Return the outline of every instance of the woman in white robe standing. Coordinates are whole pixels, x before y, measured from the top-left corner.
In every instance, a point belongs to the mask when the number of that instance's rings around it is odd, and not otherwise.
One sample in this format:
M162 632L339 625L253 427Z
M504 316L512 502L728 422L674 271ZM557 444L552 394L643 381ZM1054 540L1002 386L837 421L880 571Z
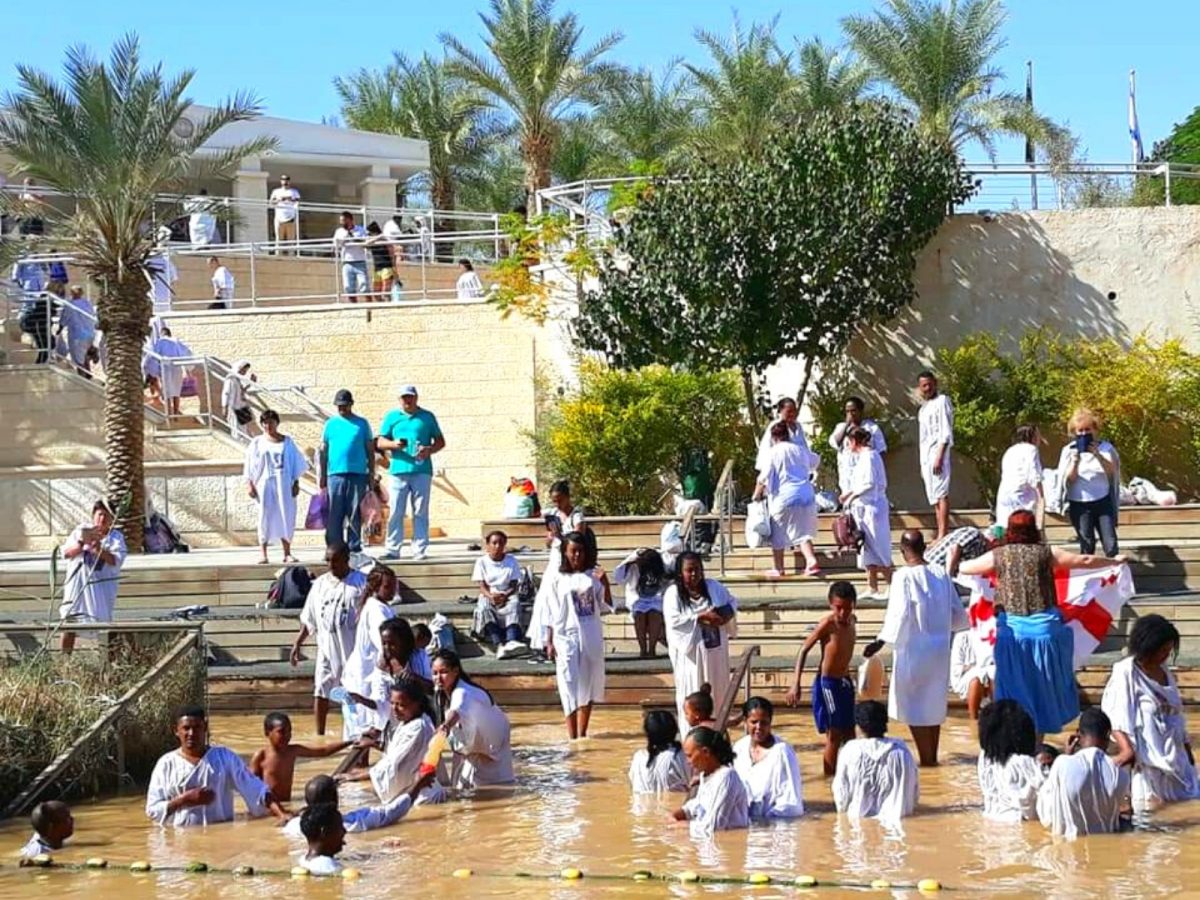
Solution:
M381 563L376 563L369 572L357 613L355 645L343 668L342 683L353 703L343 704L344 739L352 740L373 729L382 730L386 725L388 716L380 714L387 709L388 698L386 690L381 691L377 675L384 657L382 625L396 616L390 605L395 596L397 583L394 571Z
M985 818L999 822L1014 823L1037 820L1038 793L1046 777L1036 758L1036 729L1032 718L1015 700L1000 700L984 708L980 714L978 728L981 750L977 765L977 770Z
M1039 531L1043 526L1044 509L1043 468L1038 447L1042 440L1038 426L1026 424L1017 428L1014 437L1014 442L1006 451L1002 458L1000 479L995 508L996 525L1000 528L1006 528L1011 513L1021 510L1034 511Z
M672 666L679 722L686 722L685 701L690 694L700 691L704 684L710 685L714 708L719 708L730 686L729 640L736 634L736 600L718 581L704 578L703 559L694 551L685 551L677 559L675 583L666 589L663 600L668 651Z
M764 467L759 473L754 495L755 501L767 496L771 523L771 541L774 569L766 573L768 577L781 577L784 573L784 554L787 549L794 551L797 573L802 557L805 564L804 575L818 575L820 571L813 544L818 524L817 510L811 476L816 457L807 448L791 441L787 424L781 421L774 424L770 432L773 443L761 461Z
M265 410L259 418L264 433L252 440L246 452L244 471L250 497L259 503L258 535L261 552L260 563L268 563L268 544L277 540L281 543L285 562L297 562L291 553L291 542L294 534L296 518L296 499L300 490L299 479L308 469L308 464L302 453L291 438L279 432L280 417L274 410Z
M684 751L692 768L699 776L699 784L695 796L672 814L676 822L688 822L691 836L701 838L711 837L716 831L746 828L750 825L749 796L743 783L734 768L734 753L725 734L702 726L691 730L684 743Z
M182 395L183 381L188 369L186 364L173 362L173 360L189 358L193 355L191 349L181 341L173 337L170 329L164 326L161 331L161 336L154 343L152 349L155 361L159 367L159 376L164 407L168 415L180 415L180 399Z
M628 774L633 794L655 794L667 792L688 792L691 780L691 770L677 736L679 730L674 715L664 710L651 710L644 717L643 728L647 741L647 746L636 751L631 761Z
M1131 793L1134 811L1141 812L1168 803L1200 797L1200 789L1180 693L1175 676L1166 663L1180 648L1180 633L1173 624L1159 614L1139 617L1129 635L1126 658L1115 664L1102 696L1101 707L1109 717L1119 752L1113 761L1132 769Z
M849 511L863 535L863 545L857 560L858 567L867 572L870 591L869 597L873 599L887 599L878 586L880 576L890 577L892 562L889 503L886 493L888 483L881 456L871 447L871 433L860 427L851 430L848 437L856 457L852 470L850 490L841 495L840 501Z
M444 720L438 731L449 737L454 756L451 786L460 789L470 789L481 786L510 784L515 781L511 746L511 728L508 718L488 691L471 681L462 669L461 660L452 650L440 649L433 655L432 668L437 697L444 713Z
M774 710L770 701L761 697L753 697L742 706L747 734L736 742L733 748L735 756L734 768L745 785L750 801L750 814L752 819L778 819L797 818L804 814L802 795L802 781L796 754L789 743L773 735L771 728Z
M542 576L541 583L535 599L527 632L530 648L535 651L544 650L546 627L546 608L549 601L549 591L554 576L559 570L562 557L562 540L566 535L579 531L584 525L584 514L582 509L574 506L571 500L569 483L565 480L553 483L549 494L553 508L543 516L547 527L546 543L548 550L547 564Z

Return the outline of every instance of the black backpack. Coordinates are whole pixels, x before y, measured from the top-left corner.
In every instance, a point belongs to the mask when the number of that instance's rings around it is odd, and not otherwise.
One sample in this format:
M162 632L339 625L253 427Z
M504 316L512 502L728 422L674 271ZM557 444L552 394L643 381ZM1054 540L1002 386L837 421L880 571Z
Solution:
M304 566L288 566L283 570L268 591L268 605L273 608L298 609L303 607L312 585L312 575Z

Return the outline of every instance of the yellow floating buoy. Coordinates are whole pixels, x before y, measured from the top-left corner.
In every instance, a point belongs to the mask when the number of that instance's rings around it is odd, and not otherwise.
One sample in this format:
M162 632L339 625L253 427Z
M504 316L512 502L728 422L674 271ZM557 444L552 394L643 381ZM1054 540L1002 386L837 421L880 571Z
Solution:
M296 866L291 869L291 876L294 878L307 878L311 874L308 869L302 866Z
M647 870L638 870L633 873L632 878L634 881L643 882L648 881L653 877L651 872Z
M361 876L360 870L351 867L342 869L341 877L345 880L353 881L358 880Z
M924 892L939 892L942 888L941 884L937 879L927 878L919 881L917 886L919 891Z
M767 873L751 873L747 879L748 883L756 885L761 885L770 884L772 879Z
M249 865L239 865L231 871L234 876L243 877L253 876L255 873L254 867Z
M560 876L563 880L580 880L583 876L583 872L577 868L570 867L562 869Z
M887 890L891 888L891 883L885 879L876 879L871 882L870 887L876 890Z
M475 873L469 868L462 868L453 870L452 877L462 879L469 878Z
M818 880L814 876L808 875L800 875L795 878L794 882L794 886L799 887L814 887L818 886Z
M151 871L151 863L144 861L136 861L131 863L129 868L131 872L139 873L143 873Z
M97 857L86 859L85 867L91 869L100 869L107 868L108 862L106 859Z
M30 860L31 865L35 867L42 868L53 866L53 861L52 857L46 854L38 854Z
M691 870L687 870L679 873L678 878L681 883L697 883L700 879L699 874Z
M188 862L185 868L185 872L190 873L207 873L209 868L206 862L199 861Z

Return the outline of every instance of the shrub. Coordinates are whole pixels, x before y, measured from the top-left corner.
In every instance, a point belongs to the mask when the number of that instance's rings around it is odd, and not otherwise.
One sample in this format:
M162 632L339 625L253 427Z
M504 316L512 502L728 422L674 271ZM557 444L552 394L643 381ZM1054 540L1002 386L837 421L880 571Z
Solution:
M709 453L715 479L728 458L734 458L742 470L753 463L754 437L743 416L740 378L733 372L703 373L674 370L658 366L629 371L611 369L593 360L581 364L578 390L545 407L532 441L543 484L551 477L570 479L575 499L597 515L649 515L663 511L662 496L677 486L685 456L697 449Z

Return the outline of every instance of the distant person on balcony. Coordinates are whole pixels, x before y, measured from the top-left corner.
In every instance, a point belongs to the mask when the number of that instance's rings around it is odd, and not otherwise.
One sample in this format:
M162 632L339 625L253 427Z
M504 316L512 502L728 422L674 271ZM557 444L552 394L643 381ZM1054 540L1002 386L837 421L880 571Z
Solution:
M246 452L244 474L250 498L258 503L258 537L261 550L260 564L268 563L268 545L276 541L282 545L284 563L296 562L290 549L296 522L296 502L300 489L299 480L309 468L303 454L292 439L279 431L280 417L274 410L267 409L259 416L263 433L252 440Z
M226 309L231 307L235 294L235 279L232 273L221 261L218 257L214 256L208 259L210 274L210 279L213 291L213 302L209 304L209 309Z
M183 390L183 381L187 371L187 365L170 361L193 356L192 350L180 340L174 338L169 327L164 326L161 330L161 337L154 343L152 351L160 369L160 388L165 411L168 415L181 416L180 404Z
M198 194L188 199L184 204L184 210L189 216L188 226L190 244L196 249L217 243L218 232L216 218L212 211L212 202L209 198L207 189L201 188Z
M953 445L953 409L949 397L939 393L938 380L931 371L922 371L918 377L918 389L922 404L918 415L920 467L928 502L935 508L937 527L935 542L942 539L948 533L951 468L951 449Z
M105 500L98 500L92 505L92 522L75 528L61 550L68 565L63 585L63 601L60 607L60 617L72 623L88 623L111 622L118 591L121 570L127 554L126 543L122 531L114 527L115 513ZM61 645L63 652L70 653L75 646L76 636L73 632L63 631Z
M377 444L378 449L387 452L390 460L390 492L392 505L387 530L385 560L395 560L400 558L404 537L404 524L407 506L411 497L413 524L412 528L411 559L424 559L427 555L429 535L429 507L433 475L432 456L446 447L446 442L435 415L418 405L418 393L415 385L404 385L399 392L401 407L388 412L381 424Z
M373 268L372 293L369 299L378 302L386 302L391 299L392 287L395 282L395 274L392 250L383 231L377 222L371 222L367 228L366 248L371 254Z
M59 334L65 332L69 355L78 373L85 378L92 378L90 368L96 332L96 315L94 305L85 295L81 285L72 285L68 302L63 305L59 318Z
M365 244L366 232L356 225L353 214L345 210L339 217L340 224L333 236L334 248L341 262L342 282L342 290L351 303L357 303L360 295L368 295L369 283Z
M484 296L484 287L471 262L464 258L459 260L459 265L461 273L457 281L456 289L457 293L457 298L461 300L481 298Z
M423 217L416 217L416 225L420 255L421 260L427 262L435 262L433 234L432 230Z
M876 422L869 418L864 418L865 404L861 397L851 396L846 399L844 407L845 420L836 426L829 438L829 444L837 453L837 464L839 492L843 494L851 490L851 480L853 467L856 461L864 458L855 453L848 434L855 428L860 426L870 434L870 446L882 457L888 450L885 436Z
M326 545L331 546L344 541L353 553L362 552L361 505L369 485L375 482L375 450L371 428L367 420L353 413L354 397L348 389L340 389L333 398L338 414L326 421L320 447L321 488L329 491L329 507L326 528Z
M178 281L178 273L164 246L154 255L147 258L144 270L149 283L154 316L161 316L171 311L175 292L174 286Z
M281 255L283 243L290 243L295 245L298 239L298 207L301 196L299 191L292 186L290 176L280 175L280 186L273 190L269 198L268 205L273 211L273 220L275 239L275 252Z
M400 262L404 262L401 243L405 236L401 215L397 214L388 219L382 227L382 234L388 246L392 259L392 267L398 274Z
M229 375L225 379L222 394L222 406L231 435L236 437L240 434L249 435L253 416L247 393L251 383L257 381L257 376L250 374L251 364L249 360L239 358L231 367Z

